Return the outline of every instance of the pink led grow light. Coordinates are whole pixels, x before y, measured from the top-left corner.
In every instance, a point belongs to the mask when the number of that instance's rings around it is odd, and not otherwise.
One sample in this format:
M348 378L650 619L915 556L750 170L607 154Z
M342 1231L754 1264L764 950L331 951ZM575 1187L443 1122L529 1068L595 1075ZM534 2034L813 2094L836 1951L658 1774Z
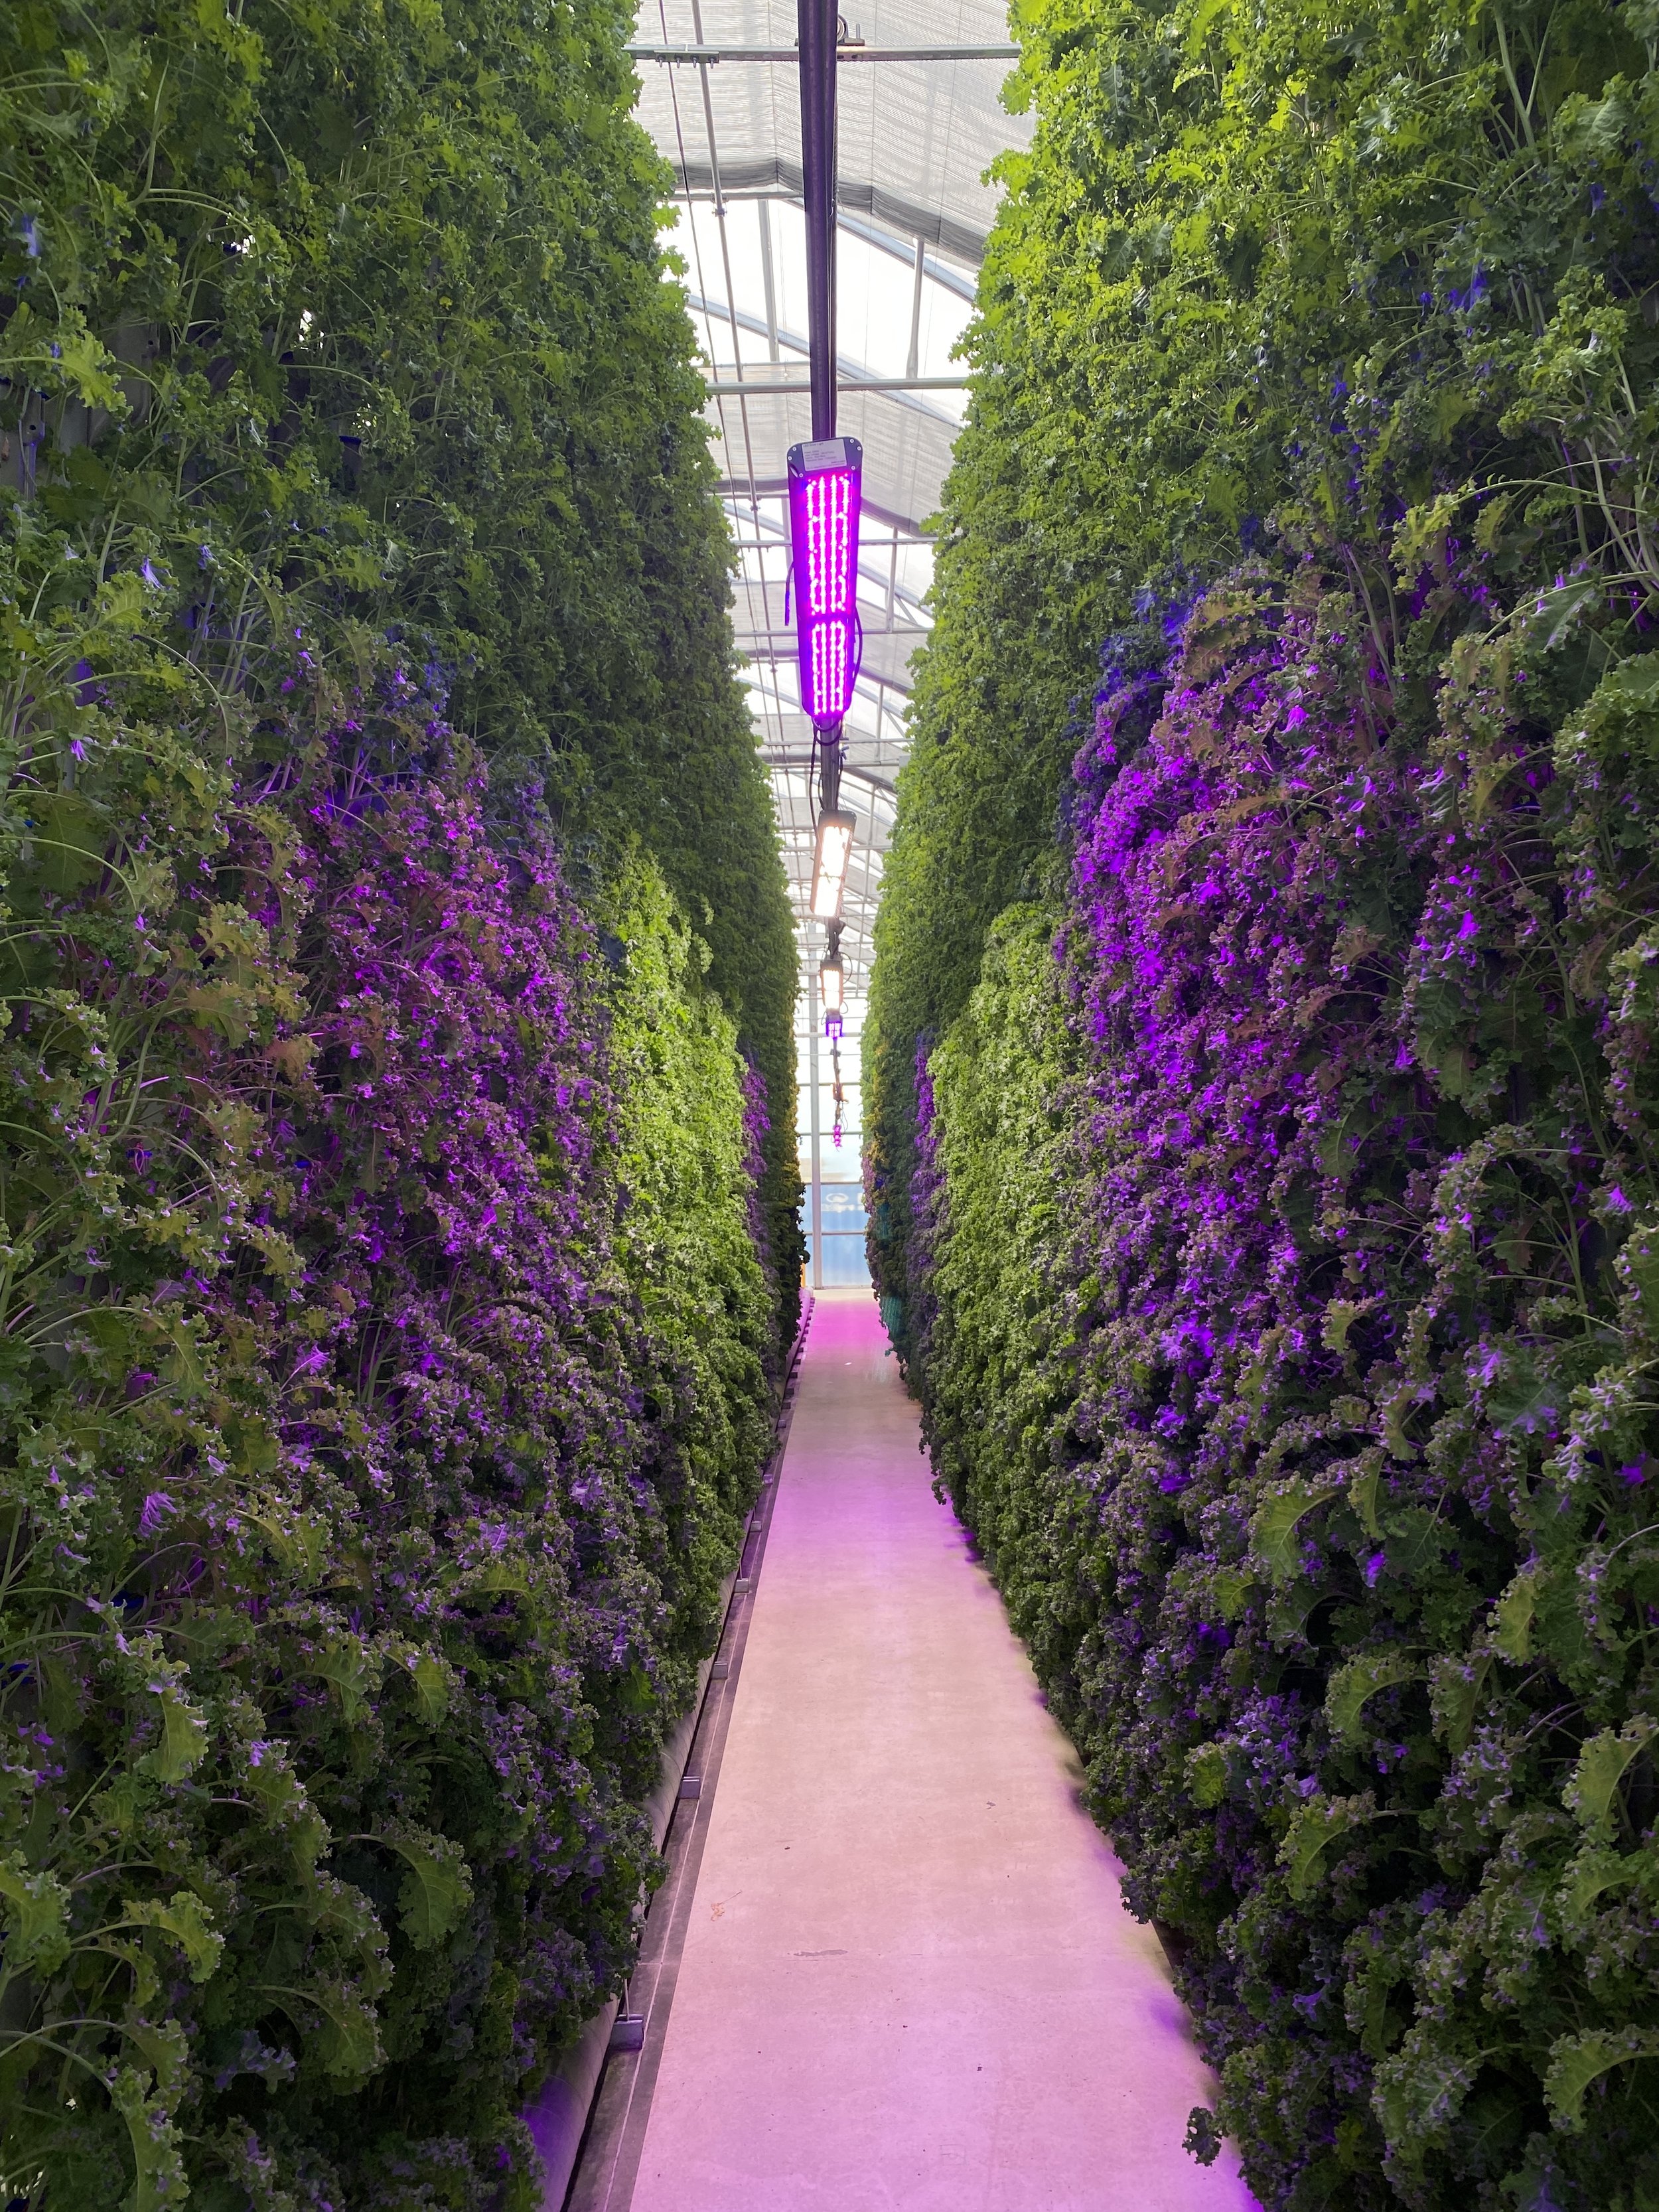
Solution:
M833 438L792 447L787 456L792 557L802 704L811 720L822 729L840 722L850 704L860 659L856 587L862 447L857 440Z

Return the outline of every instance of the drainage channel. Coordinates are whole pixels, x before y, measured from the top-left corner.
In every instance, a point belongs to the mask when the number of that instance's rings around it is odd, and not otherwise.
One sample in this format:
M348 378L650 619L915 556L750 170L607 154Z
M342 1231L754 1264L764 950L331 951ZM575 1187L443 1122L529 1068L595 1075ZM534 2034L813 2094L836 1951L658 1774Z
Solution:
M650 1902L642 1928L640 1954L623 2006L612 2021L601 2072L562 2206L564 2212L626 2212L632 2198L748 1632L755 1584L759 1576L793 1413L801 1361L813 1310L809 1296L791 1358L774 1449L749 1522L723 1624L659 1847L667 1864L665 1879Z

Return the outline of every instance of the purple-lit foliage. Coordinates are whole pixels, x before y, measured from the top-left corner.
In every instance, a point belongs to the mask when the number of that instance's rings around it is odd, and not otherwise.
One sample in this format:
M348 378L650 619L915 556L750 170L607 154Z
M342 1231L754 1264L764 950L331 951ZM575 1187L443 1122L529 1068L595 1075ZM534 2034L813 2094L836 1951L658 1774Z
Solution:
M1128 1865L1130 1899L1163 1924L1223 2086L1218 2112L1194 2116L1200 2156L1229 2130L1273 2212L1612 2212L1659 2203L1654 1352L1656 836L1655 264L1659 45L1642 9L1526 0L1505 7L1101 10L1040 0L1021 21L1034 146L1010 171L969 340L976 389L945 495L935 611L884 885L866 1055L872 1267L925 1403L939 1474L980 1535ZM934 1036L918 1115L914 1052Z
M644 867L612 888L619 975L534 845L504 860L483 836L481 775L426 691L392 669L368 696L331 690L302 659L282 718L267 720L240 778L205 772L191 744L93 708L81 717L75 775L42 743L8 796L7 1313L0 1343L5 1660L0 1840L7 2179L89 2205L181 2201L185 2186L228 2205L520 2205L538 2188L518 2107L554 2051L627 1971L636 1899L655 1863L640 1804L691 1681L767 1430L769 1300L753 1241L757 1097L665 892ZM719 1136L691 1178L678 1155L690 1121ZM665 1254L691 1325L664 1321Z
M970 1010L924 1065L917 1190L928 1310L915 1317L935 1464L989 1556L1055 1704L1089 1757L1091 1799L1128 1863L1130 1901L1167 1929L1254 2185L1270 2205L1635 2204L1653 2185L1659 2024L1652 1492L1659 1437L1648 1379L1659 1343L1652 967L1659 936L1659 662L1626 659L1589 696L1553 616L1454 647L1433 726L1415 743L1379 690L1358 606L1307 569L1291 586L1248 573L1200 603L1168 677L1112 691L1079 762L1072 904L1005 919Z

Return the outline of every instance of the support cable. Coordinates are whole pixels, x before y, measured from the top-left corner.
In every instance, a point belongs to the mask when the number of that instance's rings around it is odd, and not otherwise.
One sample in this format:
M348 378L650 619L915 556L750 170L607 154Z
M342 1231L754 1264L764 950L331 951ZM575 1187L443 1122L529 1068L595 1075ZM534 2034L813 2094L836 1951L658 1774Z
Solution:
M700 71L719 234L720 241L737 374L741 385L744 367L735 313L735 298L726 227L726 210L720 191L717 149L707 70ZM702 270L702 247L695 208L687 198L686 212L697 287L696 302L703 314L712 374L716 356L713 323L714 309ZM739 401L748 480L748 504L757 530L759 522L759 498L746 404ZM685 173L686 149L678 90L670 78L671 104L682 175ZM744 564L740 564L753 631L755 593ZM763 568L759 589L763 616L769 625L770 613ZM667 36L665 0L659 0L659 12L665 40ZM697 0L693 0L695 23L701 39L701 15ZM725 436L725 409L720 405L721 430ZM781 712L777 723L781 734Z

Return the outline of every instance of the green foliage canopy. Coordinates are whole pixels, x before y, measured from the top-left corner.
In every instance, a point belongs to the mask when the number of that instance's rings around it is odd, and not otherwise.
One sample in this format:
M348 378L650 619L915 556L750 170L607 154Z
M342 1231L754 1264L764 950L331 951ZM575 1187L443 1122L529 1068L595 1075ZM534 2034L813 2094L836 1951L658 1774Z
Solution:
M1445 640L1413 561L1395 562L1390 537L1408 508L1431 540L1481 538L1494 605L1508 605L1591 559L1608 587L1652 589L1651 544L1633 520L1650 488L1656 337L1650 311L1652 44L1659 27L1644 5L1400 5L1031 0L1013 11L1024 52L1012 95L1036 110L1034 147L1000 165L1006 188L967 343L975 388L939 520L935 630L919 663L912 744L884 884L866 1054L871 1159L885 1231L872 1249L881 1282L902 1298L916 1040L938 1036L966 1001L989 922L1011 900L1048 889L1066 773L1102 681L1161 664L1192 594L1256 546L1318 556L1358 590L1394 712L1424 720Z
M793 952L779 854L731 659L726 563L686 321L657 248L660 167L632 124L623 15L605 6L86 6L24 0L0 55L0 1004L9 1120L0 1133L0 1697L9 1753L0 1792L0 2189L38 2205L477 2207L528 2204L539 2186L518 2109L564 2040L626 1974L653 1854L640 1807L693 1680L768 1429L779 1306L765 1257L793 1282Z
M1023 79L1041 114L986 268L973 414L948 494L938 599L882 921L870 1058L872 1259L919 1390L939 1479L979 1537L1127 1867L1129 1902L1163 1928L1222 2090L1188 2139L1201 2157L1231 2133L1264 2204L1632 2212L1655 2197L1656 2052L1652 1307L1653 633L1659 94L1652 10L1638 6L1341 9L1031 9Z
M441 672L453 716L489 759L498 835L539 816L557 825L574 881L597 884L635 836L642 838L714 951L713 976L769 1087L769 1201L779 1253L793 1255L793 939L768 792L733 665L726 605L732 554L715 501L690 327L657 243L664 171L634 123L625 13L611 5L410 4L139 9L22 0L1 97L0 195L9 213L0 276L16 297L0 332L13 465L38 478L33 587L57 609L60 648L75 663L73 620L149 573L127 623L239 694L277 634L301 621L352 667L384 636Z

